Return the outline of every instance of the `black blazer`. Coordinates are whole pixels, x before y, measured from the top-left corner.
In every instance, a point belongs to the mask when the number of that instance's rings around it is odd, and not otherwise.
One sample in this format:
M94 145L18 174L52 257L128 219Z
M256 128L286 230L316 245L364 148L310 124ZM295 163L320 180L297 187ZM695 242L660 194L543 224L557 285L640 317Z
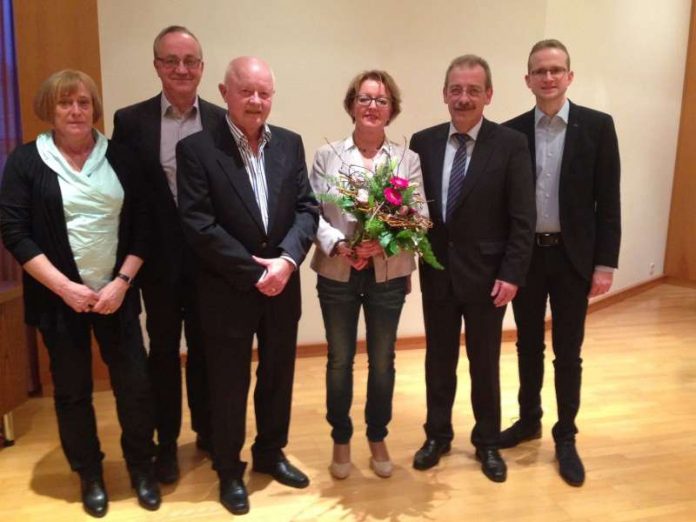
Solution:
M496 279L519 285L523 283L531 258L535 218L534 188L528 148L523 135L484 119L470 161L461 197L450 220L445 224L442 219L442 173L449 128L449 122L417 132L411 139L410 148L419 154L424 178L424 191L429 203L430 216L434 224L429 235L435 254L447 270L439 271L421 262L420 266L421 288L425 299L455 298L461 302L487 302L491 300L490 293Z
M19 263L22 264L43 253L56 268L74 282L82 283L69 242L61 192L57 176L40 158L35 142L30 142L15 149L7 160L0 190L0 230L4 244ZM114 276L128 254L145 259L149 248L150 222L140 185L140 177L130 151L110 142L106 154L107 160L116 173L124 191L124 198L120 218L116 264L114 268ZM55 316L62 307L67 307L60 297L24 272L23 276L24 284L25 319L28 324L41 327L50 327ZM119 312L126 310L140 312L137 290L130 288Z
M133 151L141 164L144 177L144 186L153 221L152 249L150 258L141 271L146 284L150 282L170 285L178 283L186 250L177 209L160 162L161 112L161 93L151 99L117 110L114 117L113 141L124 144ZM225 113L224 109L199 98L199 107L203 131L215 133L225 125Z
M561 230L563 244L574 267L582 277L590 281L595 265L618 267L621 232L620 209L620 163L617 137L613 121L610 115L571 103L560 174L559 203ZM534 109L504 123L509 127L524 133L527 137L533 167L535 172L535 132Z
M312 243L318 223L318 204L312 195L308 179L303 144L300 135L271 125L272 137L264 151L267 182L269 219L268 232L264 230L261 216L244 163L228 127L213 136L201 131L180 141L177 148L179 210L186 239L199 260L200 266L198 287L203 316L207 326L214 322L220 330L245 335L255 330L261 315L269 302L279 325L285 319L296 322L301 314L299 270L295 271L281 295L268 299L254 287L264 270L250 256L273 258L285 253L300 266Z

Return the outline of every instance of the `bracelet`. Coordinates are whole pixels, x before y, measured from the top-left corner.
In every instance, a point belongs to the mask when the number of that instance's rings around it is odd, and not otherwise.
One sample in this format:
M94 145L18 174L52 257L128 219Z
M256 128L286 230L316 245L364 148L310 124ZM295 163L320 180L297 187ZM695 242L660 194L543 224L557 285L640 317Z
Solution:
M124 281L130 286L132 281L132 278L129 276L125 274L119 272L115 277Z

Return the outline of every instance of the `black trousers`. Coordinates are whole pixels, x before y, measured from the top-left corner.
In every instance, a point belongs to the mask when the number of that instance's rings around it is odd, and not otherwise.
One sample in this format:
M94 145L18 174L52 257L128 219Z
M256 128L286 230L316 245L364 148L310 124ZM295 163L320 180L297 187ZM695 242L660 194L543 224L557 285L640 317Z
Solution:
M432 300L423 299L423 303L426 337L426 357L425 361L427 404L427 419L424 427L427 437L444 443L453 440L452 410L457 387L457 367L459 355L462 318L465 324L465 337L471 383L471 400L475 421L471 434L471 443L478 448L497 448L499 441L501 416L499 366L502 325L505 307L497 308L491 303L461 303L452 299Z
M253 335L237 337L205 328L204 341L208 371L212 416L213 466L221 478L242 478L246 465L239 457L245 440L246 432L247 401L250 382ZM255 330L258 341L258 362L254 395L254 404L257 436L251 449L254 462L263 466L274 463L284 457L282 450L287 444L290 420L297 334L297 321L286 320L268 312L262 315Z
M526 286L522 287L513 302L513 309L518 335L517 347L520 385L518 397L521 422L527 424L537 423L542 417L541 395L544 373L544 320L548 299L550 303L552 322L552 345L555 358L553 362L555 373L554 377L558 415L558 420L552 431L555 441L574 440L577 430L575 419L579 410L582 368L581 349L584 336L585 319L587 311L590 282L579 275L572 265L563 246L541 247L535 246Z
M128 311L133 308L126 306L113 315L79 314L64 306L50 324L42 326L41 332L50 357L50 367L54 385L54 399L62 447L72 470L82 473L99 473L104 455L100 449L92 397L93 387L91 349L91 332L95 335L102 359L108 367L119 422L122 429L121 444L124 456L130 471L146 471L150 466L154 453L153 435L154 431L154 414L151 390L147 374L147 360L137 313Z
M210 439L210 407L206 374L205 354L202 345L202 335L197 309L193 278L183 274L175 284L162 281L144 282L142 292L147 315L146 326L150 341L148 367L155 400L156 426L160 452L175 452L182 422L182 389L180 349L182 322L188 350L186 362L186 380L188 403L191 414L192 429L202 437Z

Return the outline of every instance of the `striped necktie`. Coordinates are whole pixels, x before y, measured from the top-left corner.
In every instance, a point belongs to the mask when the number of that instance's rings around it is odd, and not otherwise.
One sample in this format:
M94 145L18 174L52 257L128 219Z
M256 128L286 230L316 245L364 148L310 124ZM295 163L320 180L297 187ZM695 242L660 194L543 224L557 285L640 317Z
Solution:
M466 143L471 139L467 134L457 133L453 134L459 143L459 146L455 154L450 175L447 201L446 212L446 221L449 221L451 217L457 202L460 198L466 173L467 149Z

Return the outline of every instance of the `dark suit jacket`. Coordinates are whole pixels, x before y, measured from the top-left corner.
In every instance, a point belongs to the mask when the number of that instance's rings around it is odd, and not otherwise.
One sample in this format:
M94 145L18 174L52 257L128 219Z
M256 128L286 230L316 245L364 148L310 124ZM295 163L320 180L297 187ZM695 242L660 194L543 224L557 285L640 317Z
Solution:
M161 112L161 93L152 98L116 111L114 119L113 141L124 144L133 151L141 164L144 177L144 184L153 222L153 230L151 256L141 272L146 283L172 285L178 283L186 250L177 209L160 162ZM214 133L225 124L225 110L199 98L199 107L203 130Z
M6 247L21 265L43 253L55 267L72 281L82 283L69 242L58 175L41 160L34 141L16 148L7 160L0 190L0 231ZM124 191L124 199L121 211L118 236L117 258L114 268L114 277L126 257L131 254L144 259L148 251L150 232L150 222L146 206L143 200L139 173L130 151L110 142L106 154L107 160L116 173ZM27 324L50 329L60 309L67 306L60 297L24 272L23 276L24 284L25 319ZM133 287L128 292L119 313L123 317L136 318L140 310L138 291Z
M595 266L601 265L617 268L621 234L620 211L620 164L617 137L612 117L607 114L577 105L571 101L560 175L559 202L561 230L563 244L574 267L583 278L590 280ZM535 134L534 109L503 124L527 135L532 164L535 172Z
M296 323L301 313L299 270L295 271L281 294L272 298L264 297L254 286L265 270L250 257L274 258L286 253L300 266L312 243L318 223L318 204L311 194L301 137L290 131L271 125L272 137L264 151L268 193L269 225L266 233L244 163L230 130L226 127L214 136L204 132L195 134L179 142L177 149L179 210L185 235L200 263L199 284L202 320L205 326L237 335L245 335L256 330L260 317L266 311L280 325L287 321Z
M455 298L461 302L482 302L491 300L490 293L496 279L519 285L523 283L531 257L535 219L535 209L533 179L528 149L523 135L484 119L470 161L461 197L450 220L446 224L442 220L442 173L449 128L449 122L419 132L411 138L410 148L419 154L423 173L425 195L428 200L430 215L434 225L428 234L435 253L447 270L439 271L420 263L421 288L425 299Z

